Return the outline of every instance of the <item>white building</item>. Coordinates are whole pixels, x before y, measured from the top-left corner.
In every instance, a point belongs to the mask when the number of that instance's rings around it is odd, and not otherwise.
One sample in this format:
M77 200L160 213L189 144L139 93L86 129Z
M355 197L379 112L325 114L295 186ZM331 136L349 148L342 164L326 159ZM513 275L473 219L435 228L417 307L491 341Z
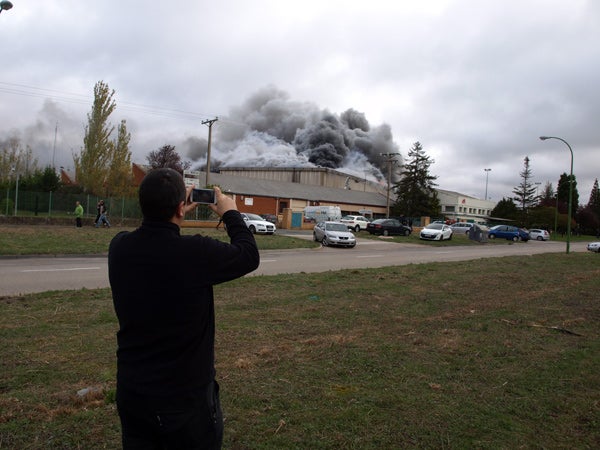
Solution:
M459 222L469 222L484 223L488 221L492 211L496 205L496 202L479 199L468 195L456 192L437 189L438 196L441 207L441 214L447 219Z

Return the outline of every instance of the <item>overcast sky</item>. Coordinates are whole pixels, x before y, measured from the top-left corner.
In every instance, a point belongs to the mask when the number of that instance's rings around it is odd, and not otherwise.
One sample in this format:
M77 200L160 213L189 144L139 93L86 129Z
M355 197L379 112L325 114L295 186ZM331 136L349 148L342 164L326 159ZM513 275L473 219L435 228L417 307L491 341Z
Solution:
M495 201L508 197L519 183L524 159L528 155L534 182L557 184L560 174L571 169L568 146L557 140L539 141L539 135L559 136L569 142L574 151L574 166L581 202L586 204L595 178L600 177L599 137L600 99L600 2L592 0L475 0L383 1L191 0L149 1L13 0L13 9L0 13L0 141L16 135L33 148L42 164L73 167L72 153L80 150L95 83L102 80L114 89L117 106L110 122L128 121L134 162L145 163L147 154L166 144L174 145L183 157L202 161L209 128L200 122L219 116L213 127L214 160L222 164L242 163L284 165L288 161L307 164L314 155L300 150L309 148L320 120L329 115L341 120L344 136L351 134L352 146L339 150L337 164L364 176L376 172L379 150L398 151L404 156L416 140L435 161L430 170L441 188L484 198L489 167L488 197ZM355 131L344 113L350 109L363 128ZM295 123L300 131L296 137L288 136Z

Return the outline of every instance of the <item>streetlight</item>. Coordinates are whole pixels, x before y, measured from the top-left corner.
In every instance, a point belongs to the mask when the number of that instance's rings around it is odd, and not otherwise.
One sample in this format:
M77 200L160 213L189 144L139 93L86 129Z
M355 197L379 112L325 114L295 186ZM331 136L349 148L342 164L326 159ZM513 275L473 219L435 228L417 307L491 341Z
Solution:
M544 141L548 139L556 139L562 141L569 149L571 156L569 187L568 209L567 226L566 253L569 254L570 250L570 237L571 225L572 203L573 177L573 152L571 147L568 142L563 139L559 137L549 136L540 136L540 140ZM558 191L557 196L558 198Z
M6 0L2 0L1 2L0 0L0 13L4 10L8 10L12 8L13 6L13 5L10 1Z
M399 151L394 153L380 153L380 156L387 157L386 162L388 166L387 188L386 207L386 218L389 218L390 208L390 200L391 178L391 172L392 164L395 164L397 162L394 157L400 155Z
M485 195L484 200L488 201L488 180L489 172L493 169L489 168L484 168L484 170L486 173L486 182Z

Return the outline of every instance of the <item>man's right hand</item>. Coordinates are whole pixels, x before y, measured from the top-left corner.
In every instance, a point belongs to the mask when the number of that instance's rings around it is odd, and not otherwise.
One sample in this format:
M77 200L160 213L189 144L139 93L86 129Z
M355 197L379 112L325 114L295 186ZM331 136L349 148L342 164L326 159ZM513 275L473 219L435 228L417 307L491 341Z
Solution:
M229 210L238 210L234 199L222 193L219 187L214 187L216 200L216 205L209 205L210 208L221 217Z

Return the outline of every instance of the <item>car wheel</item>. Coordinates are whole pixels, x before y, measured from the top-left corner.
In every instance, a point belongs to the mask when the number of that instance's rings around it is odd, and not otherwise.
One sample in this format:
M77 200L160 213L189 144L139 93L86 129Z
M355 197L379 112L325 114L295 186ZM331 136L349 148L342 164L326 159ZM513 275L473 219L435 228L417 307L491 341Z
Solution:
M323 237L321 242L323 246L328 246L329 244L327 239L325 236Z
M491 234L487 236L489 237L487 238L491 239L495 239L497 237L493 234Z
M387 230L383 230L382 234L384 235L382 236L389 236L389 231Z
M404 236L408 236L410 235L410 231L409 230L405 230L404 232Z
M356 232L360 232L361 229L359 225L357 225L354 227L354 231Z
M452 238L452 233L448 238L448 240L451 240Z
M542 241L543 239L543 237L542 236L538 236L537 239L538 241Z
M519 237L517 236L513 236L512 240L513 242L517 242L519 239Z
M252 234L256 234L256 229L252 224L249 228L249 230L250 230Z

